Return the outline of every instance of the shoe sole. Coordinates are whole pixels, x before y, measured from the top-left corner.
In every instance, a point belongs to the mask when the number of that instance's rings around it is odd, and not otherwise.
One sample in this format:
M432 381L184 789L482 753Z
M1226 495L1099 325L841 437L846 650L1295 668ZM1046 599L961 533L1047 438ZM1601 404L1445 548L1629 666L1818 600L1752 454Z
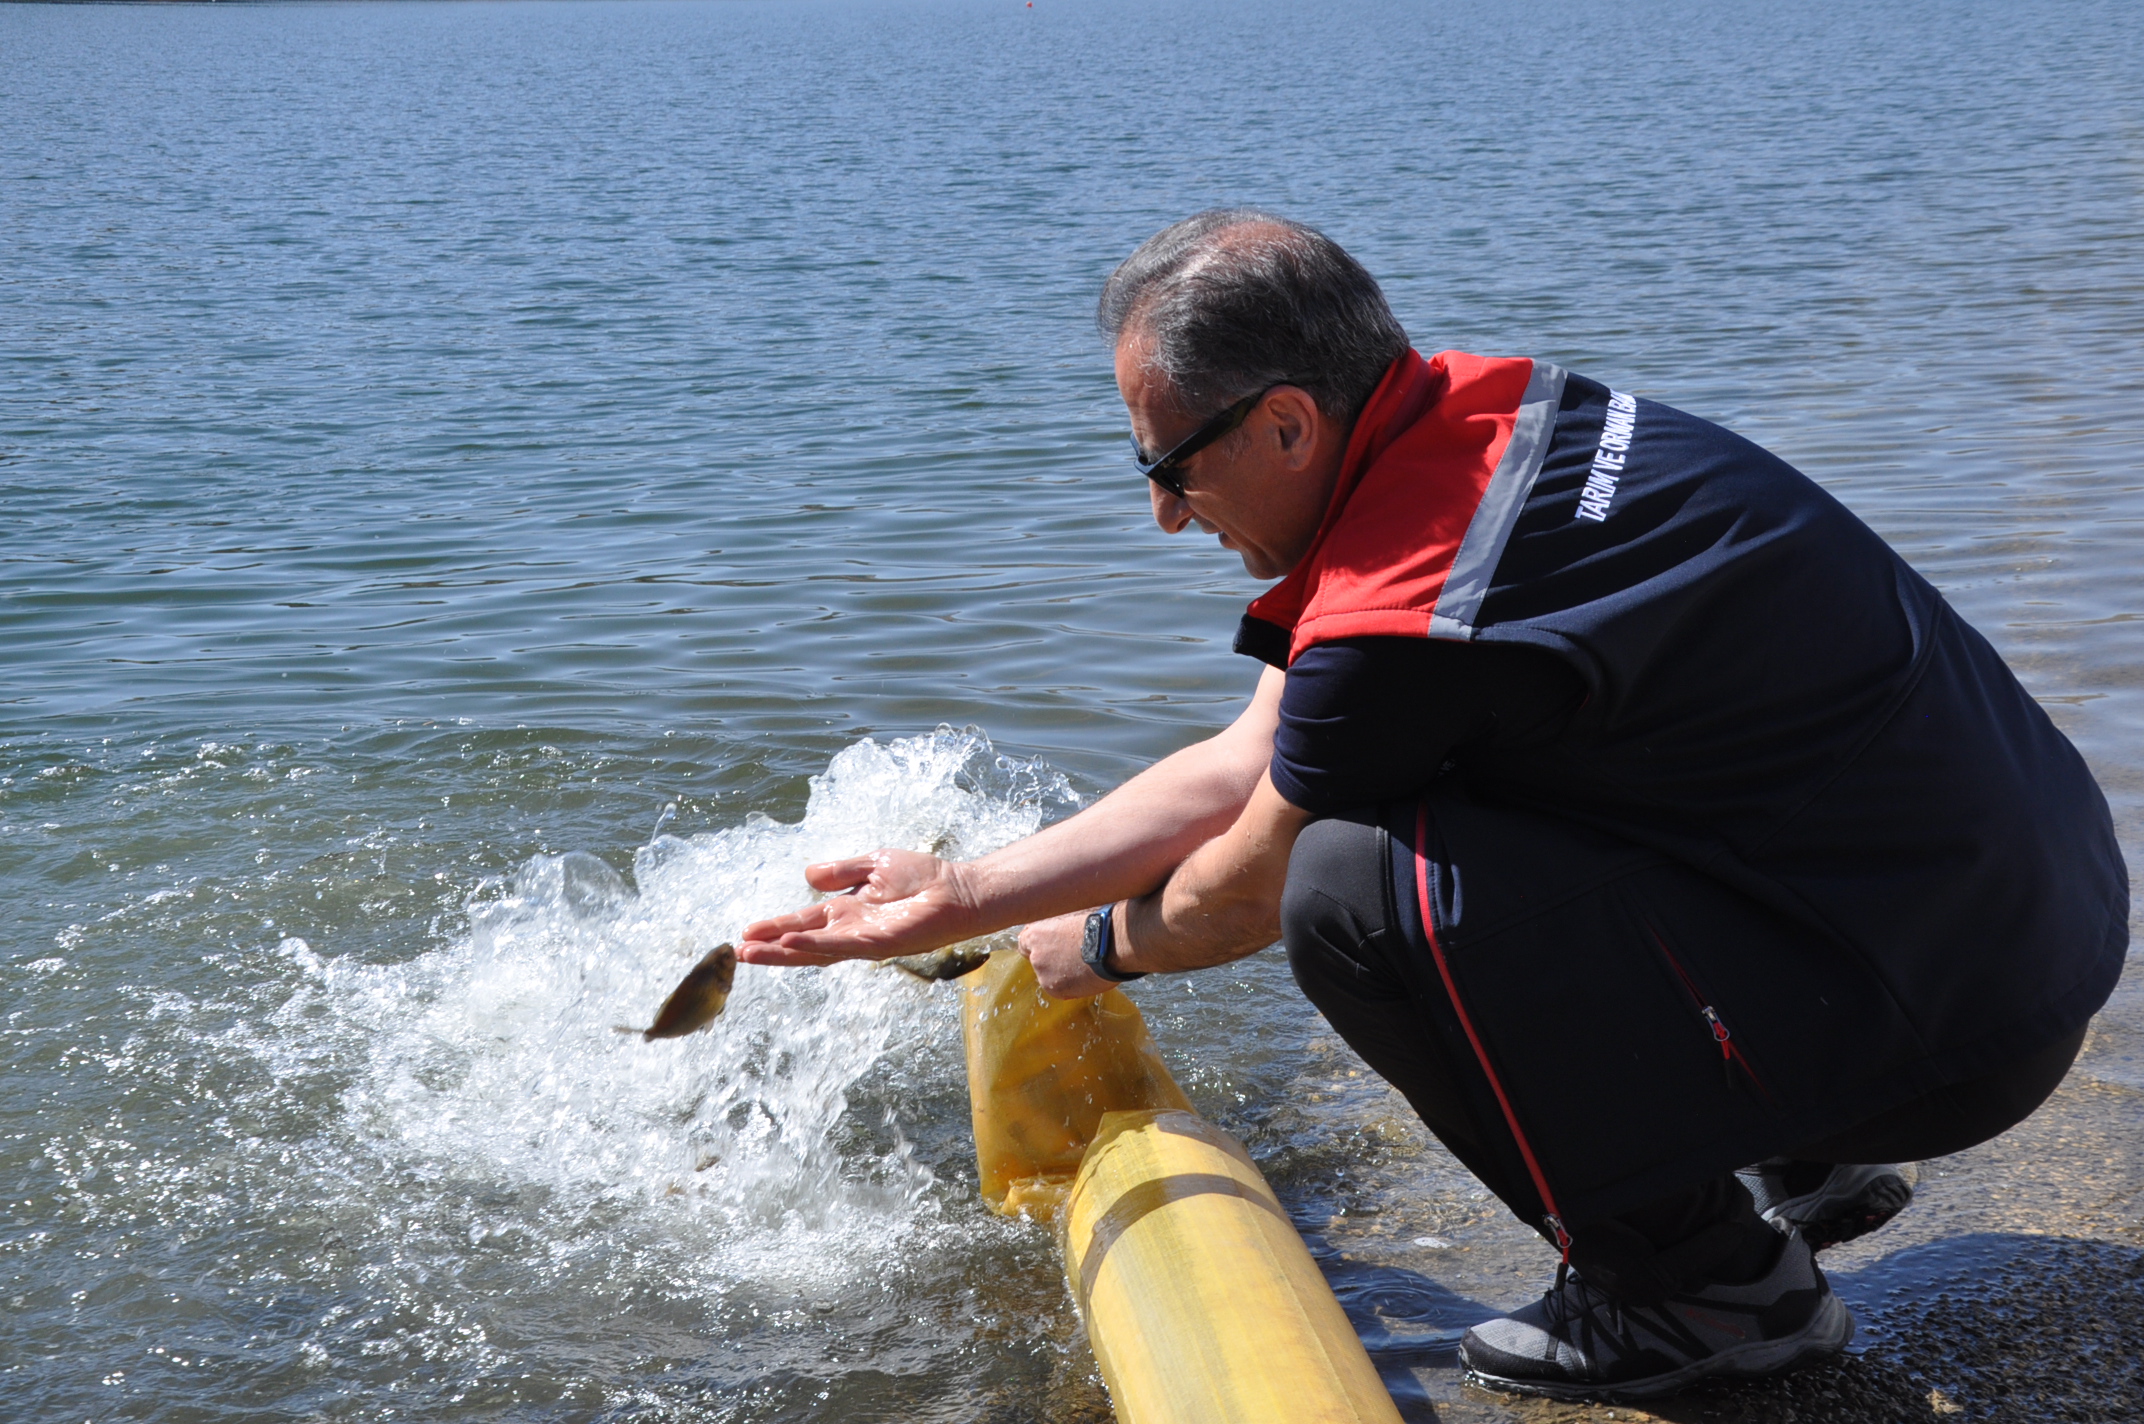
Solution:
M1565 1402L1614 1402L1655 1398L1673 1393L1699 1380L1712 1377L1753 1378L1774 1376L1844 1349L1855 1333L1855 1320L1842 1302L1828 1292L1814 1319L1795 1335L1732 1347L1671 1372L1638 1380L1609 1384L1570 1384L1496 1376L1468 1367L1466 1380L1498 1391L1543 1397Z

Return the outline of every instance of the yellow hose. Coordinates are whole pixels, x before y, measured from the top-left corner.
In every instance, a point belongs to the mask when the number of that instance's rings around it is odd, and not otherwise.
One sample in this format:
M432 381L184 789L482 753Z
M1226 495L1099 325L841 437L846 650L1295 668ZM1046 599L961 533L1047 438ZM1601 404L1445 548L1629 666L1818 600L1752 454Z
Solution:
M1118 989L1088 1000L1058 1001L1044 996L1024 955L1001 950L966 979L964 1031L981 1193L999 1211L1053 1221L1104 1112L1147 1107L1189 1109L1190 1105L1158 1056L1135 1005Z
M1118 990L1088 1001L1056 1002L1042 995L1024 956L1002 951L971 978L964 1022L982 1193L999 1209L1057 1223L1068 1279L1121 1424L1399 1424L1399 1416L1363 1348L1282 1207L1240 1143L1196 1115L1158 1057L1136 1007Z

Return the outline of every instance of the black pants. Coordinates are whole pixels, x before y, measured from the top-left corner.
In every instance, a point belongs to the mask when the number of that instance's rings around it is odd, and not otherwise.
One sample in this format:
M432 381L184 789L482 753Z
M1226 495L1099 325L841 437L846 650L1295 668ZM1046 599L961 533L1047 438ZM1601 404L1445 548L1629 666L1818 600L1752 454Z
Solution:
M1439 1140L1522 1219L1539 1226L1542 1200L1514 1152L1504 1118L1484 1109L1472 1062L1450 1032L1433 1032L1433 1019L1450 1014L1413 906L1403 904L1393 842L1410 810L1401 806L1317 821L1304 831L1293 851L1283 906L1284 934L1293 973L1308 998L1367 1064L1400 1091ZM1642 1202L1592 1219L1571 1220L1572 1258L1595 1276L1622 1277L1639 1295L1674 1284L1668 1276L1697 1274L1730 1280L1776 1240L1758 1221L1749 1195L1730 1173L1701 1173ZM1816 1139L1757 1143L1750 1159L1776 1155L1827 1163L1889 1163L1946 1155L1986 1141L2025 1118L2055 1090L2083 1044L2084 1031L1988 1074L1923 1095ZM1619 1071L1615 1055L1599 1054L1564 1068L1594 1085ZM1680 1249L1673 1267L1649 1274L1645 1256ZM1606 895L1617 879L1612 866L1597 879ZM1550 1035L1534 1051L1554 1056L1560 1043ZM1634 1120L1651 1106L1634 1097L1628 1106ZM1709 1130L1705 1122L1689 1122L1692 1135ZM1581 898L1569 913L1585 914L1588 902Z

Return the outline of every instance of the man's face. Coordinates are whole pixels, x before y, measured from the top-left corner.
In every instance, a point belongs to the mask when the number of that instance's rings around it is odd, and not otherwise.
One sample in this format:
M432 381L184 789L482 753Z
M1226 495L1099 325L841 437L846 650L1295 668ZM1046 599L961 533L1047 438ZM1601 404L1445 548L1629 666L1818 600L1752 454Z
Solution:
M1346 438L1299 387L1279 386L1264 395L1238 430L1191 456L1180 468L1186 495L1179 497L1149 482L1155 522L1172 534L1194 524L1239 554L1252 577L1268 580L1284 577L1307 552L1327 508ZM1170 391L1147 374L1145 336L1133 330L1116 347L1116 379L1138 441L1148 451L1163 452L1189 436L1216 411L1179 409Z

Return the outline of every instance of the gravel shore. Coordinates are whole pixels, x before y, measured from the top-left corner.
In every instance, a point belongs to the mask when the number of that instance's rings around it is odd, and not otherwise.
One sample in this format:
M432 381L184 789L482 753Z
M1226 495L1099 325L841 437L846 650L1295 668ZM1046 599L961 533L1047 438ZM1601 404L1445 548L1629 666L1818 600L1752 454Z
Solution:
M2043 1238L2001 1238L2015 1253L1969 1290L1903 1300L1884 1316L1884 1338L1859 1355L1845 1355L1773 1380L1700 1386L1644 1412L1622 1409L1524 1411L1521 1417L1541 1419L1657 1419L1686 1424L1886 1424L1907 1420L2106 1424L2144 1419L2144 1251L2114 1243Z

